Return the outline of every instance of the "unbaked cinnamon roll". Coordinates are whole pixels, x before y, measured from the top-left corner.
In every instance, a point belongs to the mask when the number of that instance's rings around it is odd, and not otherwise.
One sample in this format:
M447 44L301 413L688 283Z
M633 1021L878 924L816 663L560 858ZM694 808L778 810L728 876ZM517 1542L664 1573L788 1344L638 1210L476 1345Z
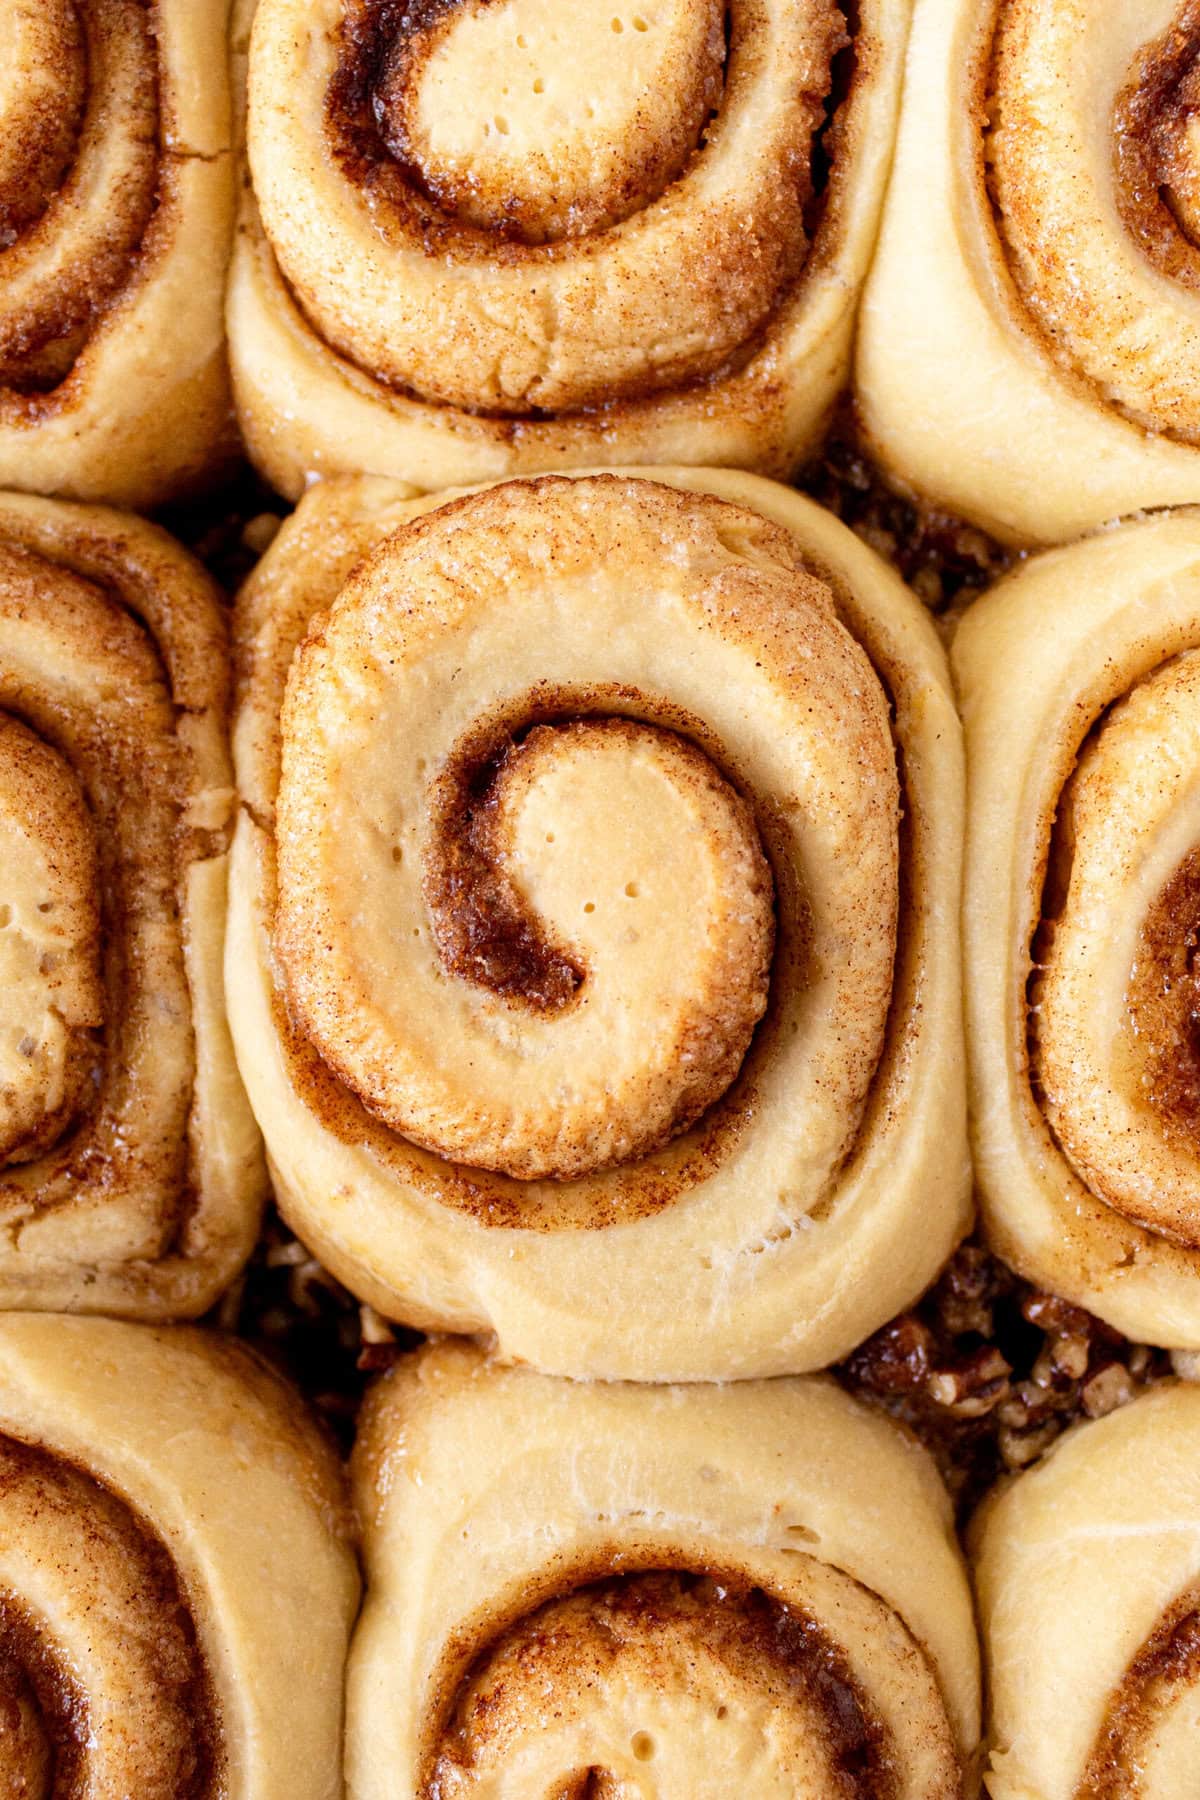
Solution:
M359 1590L340 1471L293 1394L250 1355L214 1334L69 1317L0 1317L0 1788L6 1796L155 1800L337 1800L342 1793L341 1738L344 1659Z
M666 471L666 481L597 476L516 482L463 498L413 500L381 477L320 484L284 528L240 600L236 761L244 806L235 843L228 978L234 1040L288 1220L334 1273L387 1316L432 1328L494 1333L504 1354L561 1372L654 1379L798 1371L842 1355L928 1283L966 1223L966 1182L956 928L960 835L959 738L941 652L927 616L891 573L844 527L790 490L727 472Z
M489 1365L476 1349L446 1344L404 1360L370 1395L354 1457L355 1502L363 1525L367 1595L350 1654L347 1706L347 1768L350 1799L609 1794L710 1797L816 1794L895 1800L956 1800L969 1791L978 1730L977 1654L970 1602L945 1493L927 1456L896 1428L821 1379L678 1390L575 1383Z
M235 807L227 741L228 670L225 625L217 592L199 567L160 530L118 513L7 494L0 497L0 1305L149 1315L196 1314L212 1302L252 1247L265 1185L258 1135L236 1072L225 1013L222 965L228 841Z
M146 507L195 482L229 449L229 400L222 309L235 199L226 57L227 0L1 0L0 22L6 52L0 75L0 486Z
M1021 1476L985 1506L978 1530L976 1576L990 1695L988 1793L1000 1800L1176 1800L1194 1789L1200 1679L1200 1389L1176 1385L1157 1390L1102 1420L1083 1424L1059 1441L1039 1467Z
M1196 957L1200 896L1200 513L1187 511L1131 525L1032 561L970 609L953 650L968 744L968 830L965 942L975 1138L984 1222L1000 1255L1038 1283L1086 1307L1139 1342L1200 1348L1200 1055Z
M247 91L248 173L228 311L241 426L254 459L281 491L296 497L310 476L363 469L416 481L424 488L600 462L728 463L786 475L815 443L849 368L851 330L889 163L910 0L734 0L651 0L633 7L582 0L566 9L535 0L397 6L374 0L238 0L235 31L238 88Z
M1141 508L1200 501L1200 147L1193 118L1200 85L1200 7L1192 0L1054 0L926 0L916 8L895 166L876 260L864 305L857 374L863 415L873 447L902 484L1014 541L1061 542L1103 521Z

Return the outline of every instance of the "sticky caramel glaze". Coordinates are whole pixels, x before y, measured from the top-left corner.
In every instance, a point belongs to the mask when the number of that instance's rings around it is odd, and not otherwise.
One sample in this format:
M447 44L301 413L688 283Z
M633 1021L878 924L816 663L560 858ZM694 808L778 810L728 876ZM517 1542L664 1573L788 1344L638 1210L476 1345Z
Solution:
M750 1688L781 1709L794 1710L799 1731L818 1725L829 1795L842 1800L891 1800L897 1791L892 1735L854 1675L845 1653L815 1618L784 1604L736 1573L651 1569L581 1585L515 1620L479 1654L453 1693L420 1790L425 1800L455 1800L485 1781L492 1758L502 1761L526 1707L564 1709L581 1689L601 1713L605 1683L615 1678L670 1687L680 1679L679 1661L699 1654L735 1685ZM562 1771L562 1783L547 1794L605 1800L624 1791L610 1770L595 1767ZM654 1757L654 1739L646 1733L645 1760ZM669 1769L659 1773L659 1782L671 1780Z
M213 1690L188 1601L167 1550L128 1506L104 1486L59 1457L8 1437L0 1437L0 1513L5 1539L20 1535L23 1556L36 1564L43 1550L54 1565L64 1534L74 1540L73 1554L89 1567L88 1591L80 1597L86 1658L94 1653L98 1639L86 1625L91 1609L104 1613L103 1633L120 1647L122 1667L112 1673L133 1687L137 1711L122 1719L102 1696L88 1693L72 1648L74 1622L41 1617L21 1595L0 1590L0 1784L5 1792L41 1800L82 1800L83 1794L136 1794L139 1800L216 1800L225 1793L221 1736Z
M1149 257L1169 278L1200 288L1200 169L1187 142L1190 124L1200 107L1200 2L1187 0L1169 34L1145 49L1124 92L1117 99L1114 115L1115 168L1118 203L1123 221Z
M494 1228L588 1228L646 1217L673 1204L712 1174L753 1121L757 1106L757 1072L777 1047L781 1014L806 977L810 923L793 858L784 852L786 824L766 805L749 801L735 761L701 720L665 699L618 683L566 689L545 682L481 723L430 785L438 854L424 881L436 938L448 974L480 980L477 958L495 959L482 984L505 996L515 987L524 1003L548 1012L570 1003L585 981L585 968L529 918L513 885L477 858L487 840L487 820L466 819L475 782L490 786L508 751L540 729L574 720L620 728L630 724L657 729L696 756L737 807L762 873L758 900L771 910L764 922L761 965L747 970L745 1033L726 1062L725 1079L677 1117L667 1140L689 1133L668 1155L608 1170L610 1184L584 1208L563 1209L503 1174L438 1159L428 1164L396 1140L322 1058L281 989L274 997L275 1020L297 1088L322 1124L350 1143L368 1137L374 1154L419 1182L425 1176L430 1194Z
M18 395L44 395L64 381L85 342L90 324L111 302L125 284L158 202L159 116L157 61L152 14L139 0L88 0L80 8L52 5L32 30L32 71L20 146L33 152L29 162L6 152L0 171L10 179L0 191L0 216L5 226L0 254L0 382ZM74 181L65 182L73 153L79 166Z

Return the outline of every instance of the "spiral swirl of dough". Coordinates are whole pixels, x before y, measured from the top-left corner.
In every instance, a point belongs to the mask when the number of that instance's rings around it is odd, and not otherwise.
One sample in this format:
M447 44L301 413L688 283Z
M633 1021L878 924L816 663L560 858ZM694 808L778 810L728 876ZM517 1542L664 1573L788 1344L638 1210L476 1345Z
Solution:
M1200 501L1200 136L1195 125L1200 78L1200 7L1192 0L1150 0L1136 6L1069 0L1048 7L1031 0L952 0L925 8L914 35L894 180L864 314L858 377L867 431L901 482L1017 541L1059 542L1110 518L1149 506Z
M1043 1463L986 1505L976 1532L976 1576L990 1692L988 1792L1003 1800L1171 1800L1187 1792L1194 1776L1196 1724L1200 1699L1200 1390L1181 1385L1158 1389L1102 1420L1082 1425L1058 1442Z
M819 1793L875 1800L951 1800L963 1793L977 1738L976 1651L968 1592L940 1482L916 1445L823 1380L670 1390L573 1383L489 1365L474 1348L447 1344L404 1361L371 1395L355 1454L354 1492L364 1531L367 1597L350 1655L347 1707L348 1780L351 1800L378 1800L397 1789L425 1800L544 1795L720 1796Z
M913 599L827 514L758 478L676 471L673 485L607 475L518 482L454 500L409 501L383 480L328 484L307 499L241 598L237 765L246 808L236 839L228 988L239 1057L290 1220L350 1286L390 1316L443 1328L496 1331L505 1350L545 1367L581 1373L718 1376L811 1367L850 1347L928 1280L963 1223L965 1174L953 945L959 833L958 740L939 648Z
M960 627L954 653L967 730L969 781L966 955L978 1166L986 1222L1001 1253L1030 1276L1150 1342L1200 1347L1200 1040L1197 1035L1196 943L1200 925L1200 515L1186 511L1132 525L1033 561L980 602Z
M339 1794L343 1661L358 1590L339 1469L290 1393L248 1354L213 1335L77 1318L0 1318L0 1772L3 1793L38 1800L137 1795L138 1800L331 1800Z
M551 0L431 0L402 8L373 0L242 0L234 37L244 58L249 185L229 304L238 409L252 454L282 491L298 496L308 475L367 469L437 486L602 462L729 462L786 474L813 447L848 369L851 326L886 176L909 8L906 0L866 0L851 13L833 0L658 0L631 9L585 0L566 13Z
M219 600L207 577L163 532L120 514L17 496L0 496L0 855L5 871L0 935L0 1305L160 1315L201 1312L231 1278L253 1243L265 1183L259 1141L236 1073L224 1010L222 971L227 846L234 805L227 744L227 649Z
M7 49L0 73L0 485L147 506L200 478L215 458L228 451L228 388L224 365L222 294L232 232L234 196L225 41L226 0L1 0L0 33Z

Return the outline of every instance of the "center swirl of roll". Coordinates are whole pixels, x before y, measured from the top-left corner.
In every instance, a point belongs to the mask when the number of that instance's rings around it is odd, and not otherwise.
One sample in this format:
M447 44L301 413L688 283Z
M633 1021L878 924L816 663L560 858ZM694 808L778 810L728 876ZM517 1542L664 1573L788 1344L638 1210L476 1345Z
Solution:
M460 1690L423 1795L455 1800L481 1794L615 1800L630 1793L703 1797L736 1791L763 1797L821 1792L894 1800L907 1788L895 1775L891 1734L841 1648L816 1620L742 1581L657 1570L597 1584L557 1599L513 1624L479 1659Z
M623 13L606 4L562 8L550 0L504 0L503 5L437 2L408 9L408 31L377 44L373 105L383 139L443 210L475 226L536 244L606 228L651 202L683 171L721 97L724 48L721 6L669 0ZM368 15L378 37L387 14ZM626 34L648 39L631 54Z
M375 904L387 943L387 966L359 962L332 990L321 974L328 956L319 936L296 934L288 959L292 988L322 1054L390 1126L446 1157L525 1178L581 1176L655 1150L691 1125L729 1087L766 1006L773 936L772 883L750 808L701 751L677 734L635 719L580 719L536 725L525 734L487 728L457 745L431 787L429 836L414 850L399 799L396 842L377 845ZM452 1103L442 1077L435 995L448 977L467 983L475 1028L471 1081L463 1104ZM312 877L285 884L284 915L338 912L337 885L319 872L321 822L299 804L288 848L288 868ZM395 997L395 1037L381 1042L362 1036L361 1023L381 980Z

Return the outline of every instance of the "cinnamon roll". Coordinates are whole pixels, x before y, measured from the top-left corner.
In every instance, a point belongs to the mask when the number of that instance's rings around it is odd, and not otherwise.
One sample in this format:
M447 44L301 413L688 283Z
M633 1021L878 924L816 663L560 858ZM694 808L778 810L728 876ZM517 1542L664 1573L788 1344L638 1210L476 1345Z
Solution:
M1139 1342L1200 1348L1200 1164L1196 1136L1200 1083L1195 960L1200 914L1200 734L1200 513L1186 511L1130 525L1031 561L969 611L953 650L969 748L965 946L975 1137L984 1222L1000 1255L1038 1283L1086 1307Z
M252 1248L265 1183L259 1138L237 1075L225 1013L222 965L228 841L235 807L227 742L228 673L225 624L216 590L193 560L157 528L118 513L7 494L0 497L0 998L0 1305L157 1316L198 1313L210 1304Z
M689 1796L832 1794L899 1800L955 1800L969 1789L978 1728L977 1655L970 1602L945 1493L925 1453L895 1427L821 1379L684 1389L575 1384L489 1365L475 1348L449 1343L405 1359L370 1395L355 1452L354 1489L364 1533L367 1597L351 1650L347 1698L347 1767L350 1798L617 1793Z
M809 501L753 476L678 470L657 479L592 476L515 482L467 497L414 500L382 477L320 484L284 528L240 599L236 761L244 805L234 848L228 982L235 1043L287 1219L330 1269L386 1316L437 1329L494 1332L503 1353L560 1372L648 1379L740 1376L824 1366L924 1288L965 1226L967 1197L956 931L960 834L959 737L941 652L925 612L859 540Z
M857 374L862 412L872 446L901 483L1011 540L1044 543L1069 539L1103 521L1141 508L1200 501L1200 145L1192 123L1200 74L1200 7L1192 0L1054 0L931 0L916 10L893 179L863 313Z
M1057 1443L1044 1461L985 1504L978 1531L976 1577L990 1696L988 1792L1000 1800L1175 1800L1194 1786L1196 1717L1200 1696L1200 1498L1195 1475L1200 1459L1200 1390L1173 1384L1156 1390L1104 1419L1080 1425Z
M0 486L146 507L199 480L231 444L222 306L235 203L226 48L227 0L5 0L0 7L6 51L0 78Z
M359 1590L340 1471L293 1395L246 1352L214 1334L70 1317L0 1316L0 1788L10 1796L136 1796L138 1800L334 1800L342 1794L341 1739L344 1659Z
M632 8L589 0L564 10L536 0L397 6L372 0L238 0L235 31L236 86L246 94L248 172L228 310L237 406L250 453L277 488L295 498L311 475L367 470L417 481L423 488L596 463L728 463L786 475L815 444L849 369L851 330L889 164L910 0L734 0L649 0Z

